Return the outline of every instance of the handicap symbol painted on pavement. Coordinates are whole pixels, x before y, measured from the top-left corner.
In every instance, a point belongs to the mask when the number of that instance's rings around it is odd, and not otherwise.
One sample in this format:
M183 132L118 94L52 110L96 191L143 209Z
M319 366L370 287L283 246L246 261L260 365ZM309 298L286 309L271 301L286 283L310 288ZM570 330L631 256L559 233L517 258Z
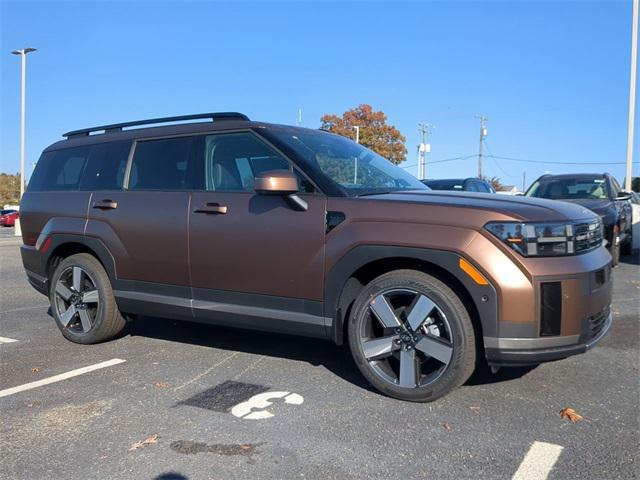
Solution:
M249 399L236 405L231 409L231 413L238 418L247 419L265 419L273 417L275 415L268 411L267 407L271 406L273 402L270 400L277 399L283 399L285 403L293 405L300 405L304 402L304 398L298 394L285 391L271 391L255 395Z

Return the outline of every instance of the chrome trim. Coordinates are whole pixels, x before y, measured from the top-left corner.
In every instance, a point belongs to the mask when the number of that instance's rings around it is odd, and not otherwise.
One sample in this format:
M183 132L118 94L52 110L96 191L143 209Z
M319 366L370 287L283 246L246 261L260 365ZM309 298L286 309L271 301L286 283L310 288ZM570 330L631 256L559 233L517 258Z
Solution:
M604 338L608 333L613 323L613 314L609 312L605 325L599 334L593 339L586 343L586 349L588 350L592 348Z
M556 347L577 345L579 341L580 335L572 335L570 336L557 336L549 337L527 338L512 338L484 337L484 344L485 348L494 348L508 350L553 348Z

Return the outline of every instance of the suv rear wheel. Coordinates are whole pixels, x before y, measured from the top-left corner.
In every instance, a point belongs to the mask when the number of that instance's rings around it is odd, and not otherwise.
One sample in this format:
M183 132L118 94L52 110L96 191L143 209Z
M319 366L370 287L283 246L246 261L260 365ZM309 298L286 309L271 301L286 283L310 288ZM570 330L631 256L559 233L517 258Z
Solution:
M420 402L433 401L461 385L471 376L475 367L475 335L469 314L461 301L451 288L432 276L414 270L397 270L378 277L366 286L356 300L348 326L350 347L357 366L370 383L378 390L392 397L404 400Z
M61 261L55 270L51 279L50 300L53 314L57 324L65 338L76 343L89 344L101 342L112 338L122 331L125 325L125 321L118 310L107 273L96 258L88 254L83 253L70 256Z

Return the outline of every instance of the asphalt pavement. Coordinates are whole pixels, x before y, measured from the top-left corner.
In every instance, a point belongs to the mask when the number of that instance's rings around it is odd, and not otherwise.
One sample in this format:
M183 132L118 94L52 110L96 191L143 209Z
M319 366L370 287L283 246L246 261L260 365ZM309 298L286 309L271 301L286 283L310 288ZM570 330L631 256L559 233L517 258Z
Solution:
M156 318L138 318L118 340L91 346L76 345L65 340L47 312L48 300L28 285L19 256L20 240L12 236L13 229L0 229L0 479L266 479L270 478L341 479L504 479L521 478L578 479L630 479L639 477L640 425L640 271L637 257L624 257L614 272L614 325L607 339L586 354L532 368L503 369L494 375L475 375L466 385L433 404L413 404L390 399L371 390L353 364L347 350L325 341L223 328ZM584 420L573 423L558 414L564 407L572 407ZM546 468L545 477L534 477Z

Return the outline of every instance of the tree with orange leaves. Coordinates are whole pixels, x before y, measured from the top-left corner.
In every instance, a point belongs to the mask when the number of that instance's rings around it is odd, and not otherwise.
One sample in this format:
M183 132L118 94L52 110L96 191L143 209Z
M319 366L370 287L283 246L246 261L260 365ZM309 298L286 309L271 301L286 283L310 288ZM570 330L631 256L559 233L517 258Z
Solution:
M340 116L327 114L321 117L321 129L329 131L356 140L356 131L355 127L359 127L359 143L372 150L393 163L398 164L406 159L407 150L405 146L405 137L392 125L387 124L387 116L381 111L374 111L370 105L362 104L357 107L347 111Z

